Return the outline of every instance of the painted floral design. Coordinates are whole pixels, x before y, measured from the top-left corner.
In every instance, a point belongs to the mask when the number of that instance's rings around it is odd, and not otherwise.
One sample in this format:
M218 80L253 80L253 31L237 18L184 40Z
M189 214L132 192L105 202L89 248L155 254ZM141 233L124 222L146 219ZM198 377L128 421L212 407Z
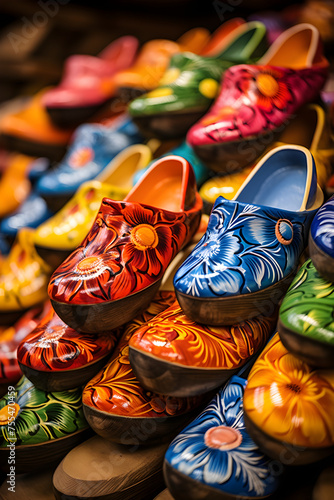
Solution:
M326 81L328 70L327 65L296 70L281 67L269 66L238 65L228 69L225 73L220 94L207 114L189 130L187 137L191 145L210 144L232 141L251 136L262 134L278 127L283 124L287 118L294 114L301 105L312 100L316 97Z
M247 415L261 430L277 440L302 447L326 447L334 445L334 422L332 416L334 404L334 371L313 368L287 351L281 342L277 332L255 363L248 377L248 383L244 397L244 408Z
M25 338L18 347L17 354L18 361L23 365L38 371L45 372L79 369L108 356L112 351L115 346L120 335L120 330L96 334L86 334L75 331L64 323L57 315L52 308L47 316L45 316L32 333Z
M248 497L266 496L271 494L277 489L279 476L271 474L270 459L262 454L257 446L249 436L245 428L243 417L243 396L246 380L234 376L220 391L202 413L173 440L166 453L165 460L177 471L191 478L223 493Z
M14 384L20 380L22 373L17 360L17 348L21 341L25 339L36 327L44 315L50 310L51 306L50 302L48 301L44 304L44 308L40 307L33 308L26 313L16 322L14 326L7 328L0 336L0 385L5 384Z
M224 70L232 64L215 58L203 57L189 52L174 55L171 60L170 65L156 89L132 101L129 107L130 114L135 117L137 116L164 113L171 113L194 109L197 111L203 110L204 113L218 93L220 80Z
M334 194L318 211L313 220L311 227L311 234L312 238L315 243L324 253L329 255L334 259Z
M229 296L254 292L269 286L289 275L296 267L305 243L309 222L307 213L294 213L268 207L263 207L231 201L219 197L216 201L210 217L207 231L191 254L180 267L175 276L174 281L175 288L179 291L189 295L201 297L212 297Z
M197 406L201 401L199 397L187 398L178 398L155 394L145 390L136 378L132 370L128 357L129 345L129 340L139 327L170 306L175 300L175 292L159 292L146 311L128 324L113 356L110 361L86 386L83 392L83 404L104 412L115 415L137 417L163 417L183 414Z
M333 314L334 306L334 284L322 278L317 271L311 260L307 260L303 265L298 272L282 302L280 309L280 321L284 327L306 337L318 341L334 345L334 318Z
M49 286L49 296L56 301L77 304L94 303L120 299L138 291L154 283L162 277L169 264L176 254L191 238L199 225L201 213L198 205L188 212L175 213L136 203L118 202L104 198L99 212L90 232L82 243L61 265L52 276Z
M7 447L8 442L15 442L16 446L39 444L65 437L89 427L83 415L81 396L82 396L82 389L80 388L59 392L46 392L36 389L32 383L25 377L22 377L15 389L15 426L10 426L6 417L10 412L7 406L11 406L12 398L9 402L8 395L0 400L0 447L3 448Z
M176 302L169 308L150 320L135 332L130 341L130 346L145 352L162 360L178 363L189 367L208 368L219 368L223 370L238 369L256 352L264 346L276 323L276 317L249 320L234 326L213 327L197 324L186 316Z

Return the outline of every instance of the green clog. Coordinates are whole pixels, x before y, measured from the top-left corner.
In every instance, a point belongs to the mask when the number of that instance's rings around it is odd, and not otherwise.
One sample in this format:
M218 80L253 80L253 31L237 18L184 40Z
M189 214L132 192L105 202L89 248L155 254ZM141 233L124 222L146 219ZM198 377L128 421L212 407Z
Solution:
M206 57L187 52L175 54L171 59L169 67L162 78L158 87L134 100L129 104L129 112L133 119L144 134L149 137L157 137L161 139L179 138L184 136L191 125L195 123L208 109L219 92L219 85L224 71L235 64L255 62L264 52L267 47L266 36L266 28L261 22L254 22L245 23L234 30L230 43L216 57Z
M334 368L334 283L327 281L321 277L310 259L303 264L292 283L280 306L278 328L279 334L282 342L286 348L299 358L314 366L326 368Z

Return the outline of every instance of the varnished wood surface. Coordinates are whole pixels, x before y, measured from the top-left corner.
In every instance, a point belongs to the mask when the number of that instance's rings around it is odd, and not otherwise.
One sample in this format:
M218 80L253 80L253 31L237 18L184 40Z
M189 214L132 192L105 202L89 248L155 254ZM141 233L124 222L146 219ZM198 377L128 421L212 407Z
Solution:
M0 500L55 500L55 496L53 490L53 486L52 479L54 471L54 467L41 473L17 475L15 479L15 492L8 491L9 484L5 481L0 488Z
M53 480L57 499L61 499L68 496L72 499L86 498L92 500L96 498L100 500L148 500L156 495L164 487L162 471L163 460L168 444L160 444L148 447L126 446L109 442L99 436L95 436L70 451L56 469Z
M156 496L154 500L174 500L174 499L168 489L166 488L160 493Z

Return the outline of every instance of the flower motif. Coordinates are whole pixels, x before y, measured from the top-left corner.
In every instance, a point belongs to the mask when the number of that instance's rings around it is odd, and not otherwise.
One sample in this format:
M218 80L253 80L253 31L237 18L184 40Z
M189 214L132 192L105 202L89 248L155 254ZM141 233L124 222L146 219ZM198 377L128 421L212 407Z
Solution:
M150 285L161 278L170 262L187 239L189 226L185 223L186 217L185 213L174 213L134 203L116 202L105 198L102 202L101 208L90 231L80 247L75 250L63 263L52 276L49 287L50 296L55 300L79 304L101 302L122 298L143 288Z
M173 292L163 292L157 294L154 300L147 310L134 320L129 323L126 327L117 349L108 364L94 377L88 383L83 392L83 404L107 413L121 416L142 417L162 417L185 413L199 404L200 398L196 397L188 398L175 398L156 394L146 391L140 384L133 372L128 357L129 347L129 341L134 332L147 321L170 306L176 300Z
M83 414L81 398L83 393L81 388L69 390L62 392L45 392L37 389L26 377L22 377L16 387L15 402L15 426L3 425L0 426L0 447L3 448L7 446L8 442L15 442L17 446L22 445L27 445L40 444L44 443L68 436L74 433L87 428L88 426ZM0 400L0 415L6 414L11 415L7 407L12 405L12 398L10 401L7 395Z
M287 103L291 101L292 97L287 84L282 79L284 76L283 72L268 67L268 69L263 71L256 75L256 81L257 97L256 102L258 106L268 111L275 107L280 110L284 110L287 105Z
M165 458L173 468L195 480L228 494L236 494L247 497L265 496L274 492L277 486L277 478L270 474L270 461L259 450L246 431L243 418L243 394L246 380L236 377L232 377L231 381L217 394L203 412L176 437L169 446Z
M230 296L245 293L255 292L271 285L282 279L294 270L305 242L304 215L294 215L292 220L291 214L277 209L265 208L253 205L248 205L218 197L211 213L207 231L191 254L178 269L174 279L176 289L191 296L210 297Z
M45 316L35 330L22 341L18 348L17 353L18 359L20 363L35 370L42 371L55 371L79 368L84 366L108 355L116 344L119 332L118 330L98 335L80 333L67 326L56 314L54 310L50 310L49 314Z
M334 406L334 377L332 372L327 370L316 370L287 351L281 342L278 333L273 338L255 363L249 375L247 387L245 391L244 402L245 411L251 420L266 433L278 440L302 447L319 447L334 446L334 425L332 417L332 410Z

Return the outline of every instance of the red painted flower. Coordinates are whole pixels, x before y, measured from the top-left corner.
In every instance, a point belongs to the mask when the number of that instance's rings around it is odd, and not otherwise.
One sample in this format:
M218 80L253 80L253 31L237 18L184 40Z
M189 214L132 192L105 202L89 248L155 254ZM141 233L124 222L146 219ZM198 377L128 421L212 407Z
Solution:
M49 294L56 301L80 304L85 303L94 303L122 298L152 284L161 277L171 261L186 240L188 233L188 228L185 222L186 217L184 213L175 213L133 203L116 202L104 199L94 224L91 230L80 247L71 254L55 272L51 279L49 287Z
M282 80L283 74L274 69L268 68L267 70L259 72L256 76L256 81L257 97L256 101L257 105L269 111L274 106L280 110L284 110L287 104L292 98L291 94L286 83Z
M50 371L80 368L98 360L108 355L112 350L116 344L120 330L97 335L80 333L67 326L56 314L53 309L43 319L35 329L19 346L17 352L17 356L20 363L33 369L39 371Z

